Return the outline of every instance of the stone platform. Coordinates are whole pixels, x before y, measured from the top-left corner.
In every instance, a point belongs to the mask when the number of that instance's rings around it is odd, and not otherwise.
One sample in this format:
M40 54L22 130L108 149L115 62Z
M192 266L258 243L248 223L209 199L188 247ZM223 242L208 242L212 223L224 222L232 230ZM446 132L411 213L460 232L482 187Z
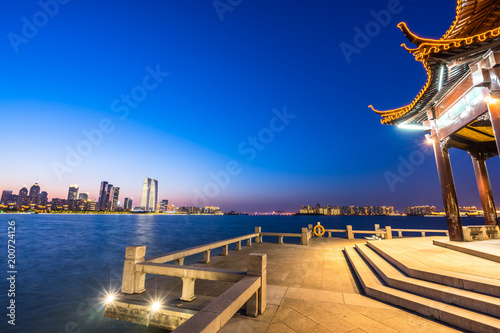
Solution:
M248 253L266 253L268 262L267 269L267 308L264 314L254 318L238 313L223 327L222 332L419 332L456 332L460 330L426 316L381 302L365 295L362 286L358 284L356 275L349 263L344 248L353 248L356 244L364 246L365 240L352 240L329 238L313 238L307 246L284 244L259 243L243 247L241 251L230 251L229 256L213 256L209 264L196 263L192 266L237 270L246 270ZM121 296L120 301L131 306L135 304L143 304L153 299L161 299L165 309L179 312L181 316L190 316L228 289L233 284L228 282L207 281L197 280L195 288L196 300L192 302L179 301L182 286L180 278L158 276L146 281L147 292L139 295ZM431 242L430 238L416 238L415 240ZM381 243L391 242L390 240L377 241Z
M433 240L434 245L440 246L464 253L469 254L486 259L498 262L500 263L500 239L495 239L491 240L488 240L472 242L457 242L446 240Z

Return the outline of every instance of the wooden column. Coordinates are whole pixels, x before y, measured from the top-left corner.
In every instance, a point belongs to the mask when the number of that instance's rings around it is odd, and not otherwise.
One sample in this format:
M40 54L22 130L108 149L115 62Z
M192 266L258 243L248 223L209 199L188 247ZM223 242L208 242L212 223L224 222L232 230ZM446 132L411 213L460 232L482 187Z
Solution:
M486 161L485 155L482 153L470 153L473 164L475 174L480 197L481 202L484 214L486 225L499 225L495 205L488 173L485 161Z
M463 233L459 210L454 182L450 160L447 145L446 147L446 142L440 142L439 138L437 135L437 125L435 120L431 120L432 130L432 141L436 162L442 193L443 201L449 233L450 240L455 241L464 241Z
M500 100L493 98L487 103L487 104L493 131L494 133L496 143L497 151L500 152Z

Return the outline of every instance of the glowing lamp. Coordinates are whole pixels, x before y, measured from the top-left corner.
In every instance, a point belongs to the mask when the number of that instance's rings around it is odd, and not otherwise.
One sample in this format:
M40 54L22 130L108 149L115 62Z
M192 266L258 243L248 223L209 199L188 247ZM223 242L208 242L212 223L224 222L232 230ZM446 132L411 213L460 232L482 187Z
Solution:
M409 130L423 130L423 126L419 125L409 124L401 124L396 126L399 128Z
M112 294L109 294L108 296L107 294L106 301L105 300L106 304L110 304L114 302L115 298L116 297Z
M426 134L425 137L426 139L426 143L430 145L432 145L434 143L434 139L430 136L432 135Z
M151 306L151 309L156 312L157 311L160 309L161 305L159 302L153 302Z

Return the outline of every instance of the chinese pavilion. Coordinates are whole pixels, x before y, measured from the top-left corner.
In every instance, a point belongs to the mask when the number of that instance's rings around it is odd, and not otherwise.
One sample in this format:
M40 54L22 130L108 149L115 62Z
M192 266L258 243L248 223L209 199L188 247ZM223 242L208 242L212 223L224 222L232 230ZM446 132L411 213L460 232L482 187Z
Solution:
M397 25L415 48L401 45L425 66L428 78L423 88L411 103L403 107L386 111L372 110L382 117L381 123L402 126L421 127L426 133L427 141L433 145L449 232L450 240L462 241L464 238L448 149L453 148L464 150L471 155L483 210L486 225L498 225L498 220L485 160L499 154L500 148L500 0L458 0L455 20L447 32L438 40L422 38L411 31L403 21Z

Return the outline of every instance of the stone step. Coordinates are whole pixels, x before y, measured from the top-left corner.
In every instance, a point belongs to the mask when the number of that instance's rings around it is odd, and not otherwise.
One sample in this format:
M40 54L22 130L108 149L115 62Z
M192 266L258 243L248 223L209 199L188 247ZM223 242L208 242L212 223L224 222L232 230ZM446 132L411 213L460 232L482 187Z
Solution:
M384 281L389 286L398 289L406 291L425 297L446 303L453 304L472 310L495 316L500 317L500 298L481 294L457 288L446 286L431 282L421 280L406 276L365 244L357 244L356 247L358 251Z
M403 249L393 248L394 244L390 245L384 244L380 242L367 242L368 246L382 257L395 266L407 275L414 278L432 282L448 286L480 293L491 296L500 297L500 280L477 276L430 267L418 261L407 256ZM475 268L471 266L472 272Z
M380 281L376 275L354 247L346 247L345 252L366 294L371 297L418 313L444 322L465 330L483 333L500 332L500 320L490 316L427 298L386 286Z

